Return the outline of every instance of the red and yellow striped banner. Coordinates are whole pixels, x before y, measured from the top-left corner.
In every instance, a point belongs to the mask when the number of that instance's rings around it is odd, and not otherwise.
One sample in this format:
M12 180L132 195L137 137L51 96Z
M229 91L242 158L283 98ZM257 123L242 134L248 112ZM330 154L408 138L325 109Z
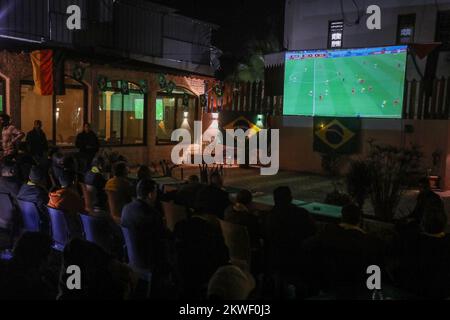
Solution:
M53 50L37 50L30 53L33 70L33 76L35 85L34 88L34 92L39 95L53 95Z

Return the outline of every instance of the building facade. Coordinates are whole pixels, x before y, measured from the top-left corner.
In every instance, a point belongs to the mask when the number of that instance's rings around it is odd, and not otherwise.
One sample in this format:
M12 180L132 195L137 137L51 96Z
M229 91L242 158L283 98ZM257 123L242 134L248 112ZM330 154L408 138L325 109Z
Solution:
M374 140L378 143L404 147L414 144L420 146L424 154L423 165L424 175L429 168L434 168L433 172L440 177L440 187L446 190L450 189L450 61L450 0L380 0L375 3L367 0L348 1L344 0L285 0L285 24L284 43L285 51L291 51L314 49L330 49L387 46L399 44L410 44L410 51L408 55L403 113L402 119L387 119L365 118L361 119L359 151L350 157L356 159L369 153L369 140ZM278 115L274 117L273 127L280 129L280 166L284 169L322 173L321 155L313 150L314 132L314 118L302 116L282 116L282 106ZM265 55L266 75L265 87L270 89L270 95L283 96L284 52ZM369 30L366 23L371 14L365 12L372 3L378 5L380 9L381 29ZM436 154L440 160L436 164Z
M10 114L15 125L25 132L32 129L34 120L41 120L48 140L55 145L69 151L73 149L75 138L85 122L90 122L104 148L109 148L126 156L132 164L146 163L170 158L171 142L170 137L173 130L187 124L191 125L203 116L199 97L205 93L205 83L213 81L214 70L211 66L211 32L215 26L179 15L172 9L139 0L49 0L1 0L0 8L3 15L0 21L0 41L3 49L0 53L0 91L2 111ZM36 94L30 53L37 50L52 50L54 59L58 55L62 56L63 92L46 95ZM81 10L81 29L70 30L66 24L71 15L68 11L70 5L77 5Z

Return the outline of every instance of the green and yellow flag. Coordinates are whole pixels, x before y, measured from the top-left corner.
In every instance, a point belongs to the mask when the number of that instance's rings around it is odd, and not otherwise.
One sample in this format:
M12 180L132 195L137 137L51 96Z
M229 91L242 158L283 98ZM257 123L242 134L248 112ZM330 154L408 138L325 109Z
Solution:
M313 142L313 150L316 152L325 153L329 153L352 154L358 152L360 144L360 132L361 122L359 118L339 118L315 117L314 122L313 133L314 137Z

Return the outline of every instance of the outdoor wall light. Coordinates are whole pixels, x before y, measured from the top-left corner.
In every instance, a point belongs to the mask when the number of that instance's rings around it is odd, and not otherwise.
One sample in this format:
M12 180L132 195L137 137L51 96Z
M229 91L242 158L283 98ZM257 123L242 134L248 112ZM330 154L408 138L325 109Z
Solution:
M217 120L219 117L219 113L215 112L217 113L212 113L212 118L213 120Z
M258 121L262 121L263 115L262 114L258 114L257 119Z

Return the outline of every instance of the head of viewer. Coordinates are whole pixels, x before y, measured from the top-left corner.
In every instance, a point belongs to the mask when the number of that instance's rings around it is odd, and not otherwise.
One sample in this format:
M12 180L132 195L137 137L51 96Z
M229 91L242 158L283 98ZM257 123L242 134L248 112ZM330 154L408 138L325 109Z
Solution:
M246 206L249 206L252 202L252 195L250 191L245 189L239 191L236 197L236 202Z
M35 184L44 184L46 180L46 175L45 171L42 167L38 166L33 166L30 171L29 177L29 181Z
M84 123L83 127L83 131L86 133L90 132L91 128L90 124L88 123Z
M92 160L91 165L92 167L96 167L101 170L104 167L105 163L105 159L101 156L97 156Z
M113 169L113 173L115 177L125 177L128 175L128 171L127 164L124 162L119 162L115 164Z
M138 180L147 179L151 179L152 175L149 167L145 165L140 165L142 166L139 166L137 173Z
M419 190L422 191L427 191L431 189L429 181L430 180L426 177L422 177L419 181Z
M0 117L2 125L3 126L5 127L9 125L11 120L10 116L9 115L4 113L5 114L1 114Z
M342 222L348 224L352 225L357 226L360 224L362 217L362 210L357 206L353 204L345 205L342 209Z
M4 161L1 167L1 176L4 177L11 177L15 176L16 170L14 163L10 161Z
M60 176L59 181L62 188L66 188L71 186L72 185L73 185L75 178L73 172L69 171L64 171L64 173Z
M42 126L42 121L40 120L36 120L35 119L33 128L36 130L41 130Z
M196 175L192 175L188 177L187 182L191 184L199 183L200 181L198 176Z
M284 206L289 205L292 201L292 194L290 188L286 186L281 186L277 188L276 188L273 193L274 201L275 206Z
M156 194L157 196L156 188L156 184L153 180L147 179L143 179L138 182L138 183L136 187L136 192L137 198L141 200L152 201L156 200Z

